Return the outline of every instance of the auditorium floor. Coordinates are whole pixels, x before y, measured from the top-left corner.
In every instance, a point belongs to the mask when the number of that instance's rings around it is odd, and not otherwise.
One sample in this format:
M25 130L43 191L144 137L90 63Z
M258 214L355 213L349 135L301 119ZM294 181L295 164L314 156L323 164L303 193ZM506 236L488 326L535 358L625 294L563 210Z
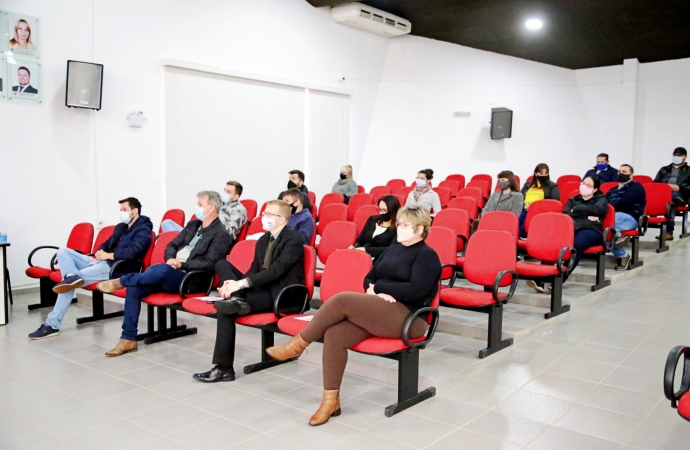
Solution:
M590 302L555 320L536 334L470 368L468 376L430 400L389 419L384 416L383 407L395 401L395 387L347 374L342 391L342 415L322 427L310 428L306 421L319 405L321 390L320 366L296 362L262 373L241 377L233 382L206 386L191 379L191 373L209 369L213 340L201 335L141 347L137 353L109 360L102 354L117 343L121 322L117 319L76 328L73 320L90 309L72 304L59 338L30 342L25 335L37 328L47 311L27 312L26 307L37 295L16 296L9 326L0 327L0 449L117 449L332 448L363 449L367 448L492 449L659 449L688 448L690 424L681 419L662 395L662 372L667 353L674 345L690 345L690 292L686 278L690 264L690 246L682 245L637 271L635 277L605 289ZM256 351L239 346L236 369L256 358Z

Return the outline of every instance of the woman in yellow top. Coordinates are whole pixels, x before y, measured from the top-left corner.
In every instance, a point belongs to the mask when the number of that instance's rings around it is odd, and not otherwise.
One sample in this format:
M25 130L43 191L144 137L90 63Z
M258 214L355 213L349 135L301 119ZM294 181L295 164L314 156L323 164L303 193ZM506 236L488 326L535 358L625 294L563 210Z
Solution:
M549 169L548 165L544 163L540 163L535 167L533 178L530 182L525 183L521 191L524 197L524 206L522 212L519 217L519 221L520 227L519 231L521 239L527 237L524 225L527 212L531 204L536 201L546 199L560 200L560 193L557 184L551 181L549 175Z
M15 25L14 30L14 38L10 39L9 43L10 45L10 49L27 50L33 52L37 51L37 46L31 42L31 28L28 22L24 19L19 19Z

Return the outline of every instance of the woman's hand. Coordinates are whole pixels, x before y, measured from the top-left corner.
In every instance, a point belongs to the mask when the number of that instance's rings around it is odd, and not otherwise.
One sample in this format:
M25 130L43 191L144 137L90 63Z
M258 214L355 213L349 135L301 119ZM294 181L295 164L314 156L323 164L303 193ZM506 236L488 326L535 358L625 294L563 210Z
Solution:
M355 250L360 250L358 251L366 252L366 248L364 247L359 247L355 248Z
M598 222L600 221L599 217L595 216L588 216L588 218L589 220L594 222Z
M370 283L368 288L366 292L366 294L372 295L376 295L376 293L374 291L374 284Z
M379 297L388 302L392 303L396 303L396 300L391 296L387 294L381 293L377 294L375 294Z
M356 248L352 245L351 244L348 248L349 250L354 249Z

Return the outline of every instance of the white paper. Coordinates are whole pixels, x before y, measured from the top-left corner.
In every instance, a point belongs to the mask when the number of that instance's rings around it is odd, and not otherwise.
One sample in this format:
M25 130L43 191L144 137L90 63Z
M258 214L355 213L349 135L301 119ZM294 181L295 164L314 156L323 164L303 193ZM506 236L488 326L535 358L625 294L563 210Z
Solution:
M298 320L310 322L313 318L314 316L312 315L308 315L310 316L305 316L297 317L294 319Z
M193 299L204 301L211 303L222 300L224 300L224 298L222 297L210 296L206 296L208 297L197 297Z

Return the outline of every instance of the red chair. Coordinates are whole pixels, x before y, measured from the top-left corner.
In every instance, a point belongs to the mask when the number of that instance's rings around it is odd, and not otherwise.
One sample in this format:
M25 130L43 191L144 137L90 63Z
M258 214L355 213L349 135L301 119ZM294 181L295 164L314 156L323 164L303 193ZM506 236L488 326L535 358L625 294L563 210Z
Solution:
M603 244L588 248L583 254L583 258L588 257L593 257L596 261L596 284L591 287L591 291L596 291L611 284L611 280L606 280L605 275L605 255L612 247L616 238L615 225L615 210L612 205L608 205L608 212L602 223L602 236Z
M479 188L481 191L483 200L487 200L490 194L491 183L483 180L473 180L466 184L465 189L470 188Z
M444 187L436 187L432 189L438 194L439 198L442 208L446 208L448 205L452 197L452 193L451 189ZM440 211L434 211L437 215Z
M370 193L373 197L375 202L376 201L377 201L384 196L393 194L389 186L376 186L375 187L371 189Z
M357 228L357 232L361 233L367 222L370 217L376 215L380 214L378 206L372 205L362 205L357 211L355 215L353 220Z
M563 209L563 205L560 201L554 200L546 199L544 200L539 200L531 204L527 212L524 225L526 233L529 233L532 220L540 214L547 213L562 213ZM518 248L521 250L526 250L527 246L527 241L523 240L518 240Z
M489 187L492 185L493 179L491 175L485 174L477 174L473 176L472 176L470 180L470 182L475 181L482 181L487 183Z
M322 211L320 212L323 213L323 208L328 205L333 204L344 204L344 198L343 194L337 193L328 193L322 198L320 203L318 207L318 211Z
M405 198L405 201L400 206L404 206L410 193L414 190L414 187L406 186L401 188L396 191L396 195L401 196Z
M268 202L264 202L262 205L258 215L255 217L258 217L262 215L266 208Z
M582 178L578 175L563 175L557 178L556 184L560 187L558 188L561 189L561 186L565 184L566 183L574 182L580 184L582 180Z
M477 231L506 231L510 233L514 236L516 243L519 241L519 220L517 215L509 211L492 211L483 214L478 224Z
M659 253L668 251L669 247L666 244L667 225L669 221L674 220L676 213L676 208L672 201L672 192L670 186L665 183L647 183L642 185L646 192L646 201L645 214L647 223L650 228L660 228L659 245L655 252Z
M366 191L364 187L360 185L358 185L358 193L365 193Z
M460 183L456 180L444 180L439 183L438 187L442 187L450 189L451 193L452 196L455 197L457 193L460 189Z
M171 220L183 228L185 225L185 212L181 209L171 209L166 211L161 221L159 228L158 234L162 233L162 222L167 220Z
M398 199L398 200L402 208L403 207L406 205L407 197L402 195L396 194L393 195Z
M448 205L448 209L460 209L466 211L470 220L473 221L477 219L479 211L478 202L476 197L470 197L460 196L451 200ZM480 197L482 195L476 194Z
M262 222L258 216L254 221L251 222L248 228L246 235L251 236L255 234L261 233L265 233Z
M484 207L485 203L485 199L480 188L476 187L467 187L462 189L457 193L456 198L465 197L470 197L475 199L477 203L478 209L479 211Z
M526 183L530 183L533 179L534 178L532 175L530 176L526 179Z
M391 190L391 192L396 192L401 188L406 186L406 184L405 180L401 179L391 179L393 180L389 180L386 184Z
M240 200L240 202L245 208L247 212L247 219L248 221L252 221L256 216L257 218L257 208L258 206L256 201L251 199L247 199L243 200ZM264 208L265 210L265 205L262 211L262 213Z
M317 232L319 235L323 235L326 226L332 222L337 221L348 221L348 206L343 203L332 203L327 205L324 207L320 208L321 213L317 227Z
M465 249L470 233L470 219L467 211L461 209L449 208L440 212L435 216L432 224L432 228L437 227L443 227L448 228L454 231L456 235L456 243L454 256ZM455 264L455 258L453 258L453 264Z
M328 260L333 253L339 250L344 250L355 243L357 236L357 227L353 222L341 221L335 221L328 224L323 233L317 249L317 255L320 262L325 266ZM323 270L317 268L315 279L317 283L321 281Z
M652 183L653 182L653 178L649 176L645 175L639 175L633 174L633 179L638 182L642 184Z
M432 226L425 241L428 245L436 251L442 266L441 281L450 280L450 285L454 284L455 272L455 265L457 253L457 241L459 236L454 229L441 226Z
M571 188L570 190L560 192L560 201L563 207L565 207L569 199L578 195L580 195L579 186L575 188Z
M671 401L671 407L677 410L678 414L687 421L690 421L690 394L687 393L690 391L690 347L680 346L676 346L670 351L665 364L663 383L665 397ZM675 376L679 372L677 368L681 355L683 358L683 367L680 384L675 382ZM678 391L675 390L678 385Z
M517 286L518 276L516 269L516 251L514 243L514 236L504 231L478 231L470 238L465 255L464 276L471 283L482 286L483 290L451 287L441 290L440 299L440 305L446 307L488 313L487 347L479 352L479 358L483 358L513 344L513 339L502 339L502 329L503 305L512 298ZM501 293L498 288L509 286L508 293Z
M450 180L457 181L459 184L459 189L461 189L465 187L465 176L460 174L451 174L446 177L446 180Z
M248 230L251 223L251 222L247 220L240 229L235 242L239 242L245 240L246 236L247 236Z
M547 264L528 262L517 262L516 269L520 279L541 281L552 283L550 312L545 314L546 319L559 315L570 310L570 305L562 305L562 291L564 274L572 268L575 259L570 256L576 251L573 246L574 240L574 224L572 218L565 214L553 212L546 212L535 217L531 223L531 232L527 239L527 253L534 258L546 262L553 262L553 264ZM563 265L570 259L569 266Z
M360 207L367 205L374 205L374 197L370 194L363 193L359 193L350 197L347 207L348 207L348 212L347 221L354 221L355 214Z
M316 205L316 196L314 192L308 190L307 195L312 205Z
M52 290L56 283L50 279L50 275L57 270L55 266L57 262L57 253L53 254L48 267L33 265L33 257L39 250L46 249L58 250L60 247L52 246L39 246L32 250L28 257L28 267L24 273L29 277L39 280L40 303L27 305L29 310L54 306L58 296ZM65 247L76 251L83 254L88 254L91 248L94 237L94 228L92 224L88 223L79 223L73 227L68 237Z
M618 186L620 184L617 182L607 182L600 185L600 191L605 195L612 189Z

